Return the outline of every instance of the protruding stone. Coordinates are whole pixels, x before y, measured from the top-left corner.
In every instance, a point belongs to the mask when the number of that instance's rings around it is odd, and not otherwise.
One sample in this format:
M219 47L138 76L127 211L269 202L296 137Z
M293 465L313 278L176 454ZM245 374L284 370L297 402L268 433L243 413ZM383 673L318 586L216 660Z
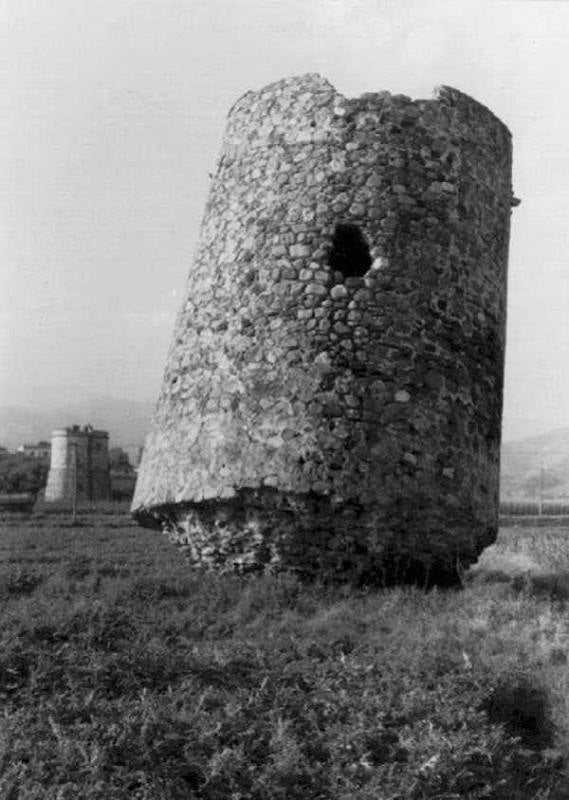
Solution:
M296 244L289 247L289 252L292 258L302 258L307 257L311 255L311 251L309 247L305 245L300 244Z
M330 296L335 300L340 299L346 297L348 293L346 287L342 284L337 284L331 288L330 292Z
M327 294L327 289L322 284L318 284L312 283L307 286L305 292L308 295L313 295L322 296Z

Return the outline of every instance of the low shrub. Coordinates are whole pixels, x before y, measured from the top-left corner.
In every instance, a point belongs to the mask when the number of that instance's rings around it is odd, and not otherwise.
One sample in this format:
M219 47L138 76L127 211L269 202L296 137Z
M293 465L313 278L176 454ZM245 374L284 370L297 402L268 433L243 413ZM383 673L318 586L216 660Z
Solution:
M0 574L0 597L4 597L28 595L32 594L45 580L45 576L39 573L35 569L30 570L23 567L16 567L16 568Z

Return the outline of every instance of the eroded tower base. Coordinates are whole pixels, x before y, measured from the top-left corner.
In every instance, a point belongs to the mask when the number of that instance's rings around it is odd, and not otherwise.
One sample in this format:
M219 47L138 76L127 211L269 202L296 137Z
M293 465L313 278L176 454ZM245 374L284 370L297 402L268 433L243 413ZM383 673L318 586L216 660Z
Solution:
M258 489L244 489L229 500L164 505L136 512L135 517L141 525L162 529L180 549L193 567L225 572L292 571L302 577L380 585L399 583L450 585L457 583L463 571L476 561L483 549L494 542L497 534L495 526L478 524L466 511L434 509L428 499L417 497L411 511L408 501L365 507L355 502L335 504L328 498L314 494L296 495L265 487Z

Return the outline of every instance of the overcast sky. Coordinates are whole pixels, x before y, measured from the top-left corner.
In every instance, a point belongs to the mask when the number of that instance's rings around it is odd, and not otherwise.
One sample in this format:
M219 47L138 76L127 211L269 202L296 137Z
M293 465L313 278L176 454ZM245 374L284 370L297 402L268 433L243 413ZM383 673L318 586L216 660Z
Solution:
M437 84L453 85L490 107L512 130L514 145L514 191L523 202L513 213L509 278L509 304L504 439L569 424L569 74L569 2L556 0L247 0L0 0L0 404L38 407L103 395L149 400L157 397L167 350L189 265L228 109L242 93L283 77L319 71L347 96L382 90L428 98Z

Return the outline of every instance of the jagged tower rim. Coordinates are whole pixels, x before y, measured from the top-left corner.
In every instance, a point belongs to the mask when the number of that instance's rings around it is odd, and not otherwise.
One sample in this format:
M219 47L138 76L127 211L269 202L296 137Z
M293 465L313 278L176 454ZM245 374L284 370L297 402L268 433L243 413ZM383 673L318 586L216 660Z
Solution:
M429 103L443 103L447 101L452 102L459 97L485 113L497 123L511 139L511 132L505 123L485 105L470 95L447 84L438 84L433 88L431 97L413 97L403 94L394 94L387 90L380 90L372 92L366 92L353 96L344 95L324 76L317 72L308 72L282 79L265 85L259 89L249 90L239 97L230 110L228 114L229 119L238 111L241 103L254 97L274 93L281 88L306 85L308 91L311 85L315 88L326 89L335 95L339 103L354 104L367 99L398 98L419 106Z

